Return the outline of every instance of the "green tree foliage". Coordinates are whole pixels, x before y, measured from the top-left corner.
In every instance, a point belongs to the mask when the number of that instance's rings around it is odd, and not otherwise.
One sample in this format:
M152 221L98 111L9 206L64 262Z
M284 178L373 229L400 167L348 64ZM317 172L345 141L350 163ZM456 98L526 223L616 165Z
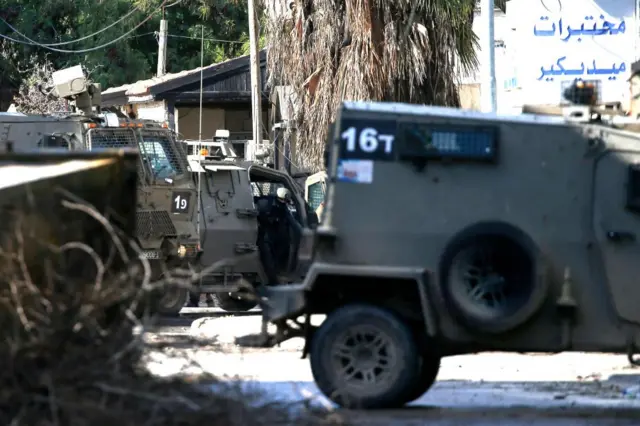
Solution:
M0 85L17 88L21 80L35 65L49 61L58 69L83 63L90 71L92 79L107 88L151 77L156 73L158 48L156 31L159 31L163 0L0 0L0 16L24 35L41 44L61 43L81 38L100 30L121 18L135 7L140 8L128 18L105 31L76 43L52 46L53 49L76 50L90 49L115 39L134 28L151 14L150 19L124 40L101 49L83 53L55 52L40 46L12 42L0 38ZM243 44L248 38L246 3L238 0L166 0L164 10L170 35L167 48L167 72L177 72L199 66L201 45L200 37L203 24L205 39L225 40L221 41L204 40L205 64L215 63L242 54L245 49ZM0 34L19 40L24 39L0 21Z

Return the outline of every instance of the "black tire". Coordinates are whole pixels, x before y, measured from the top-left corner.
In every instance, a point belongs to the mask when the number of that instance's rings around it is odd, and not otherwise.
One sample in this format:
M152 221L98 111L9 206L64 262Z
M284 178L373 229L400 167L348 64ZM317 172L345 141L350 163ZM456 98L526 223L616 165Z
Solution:
M439 371L441 358L434 356L423 356L421 360L420 371L416 377L411 391L407 397L406 403L409 403L418 399L428 391L432 387L436 380Z
M539 276L543 265L540 254L530 245L524 243L516 238L502 234L482 234L459 239L449 246L442 259L440 271L441 288L446 301L454 315L462 324L474 331L490 334L497 334L507 332L523 324L540 308L546 294L546 278Z
M165 290L164 294L160 295L156 304L156 313L163 316L178 316L188 299L189 293L187 289L178 287L172 287Z
M376 409L401 407L405 404L414 387L414 382L420 366L420 356L410 328L392 312L379 307L363 304L354 304L344 306L331 313L312 337L310 352L310 363L315 382L324 395L342 407L352 409Z
M212 296L215 306L229 312L245 312L250 310L257 306L258 302L256 300L246 299L238 296L233 293L225 292L227 293L216 293L212 294Z

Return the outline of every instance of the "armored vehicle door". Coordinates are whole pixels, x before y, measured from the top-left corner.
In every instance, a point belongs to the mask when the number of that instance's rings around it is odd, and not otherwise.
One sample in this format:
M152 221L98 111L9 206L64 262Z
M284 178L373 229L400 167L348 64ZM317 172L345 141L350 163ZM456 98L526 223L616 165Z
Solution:
M202 165L200 171L200 193L201 205L200 228L203 251L201 260L203 265L209 265L217 261L248 253L256 253L256 258L237 263L233 267L233 273L254 274L259 273L259 262L256 243L258 235L257 212L254 207L253 197L246 167L228 162L209 162ZM196 165L192 163L192 172Z
M263 263L269 263L266 267L268 275L277 275L279 283L296 281L307 272L312 249L313 235L308 229L317 226L317 219L315 214L305 201L302 190L289 175L285 172L254 164L251 166L249 175L253 191L254 199L259 215L259 230L269 243L265 245L259 244L263 259ZM286 203L290 215L285 214L289 219L285 219L281 214L283 205L277 198L277 193L280 188L288 189L291 198ZM266 259L264 255L265 251L273 254L273 259Z
M607 135L608 149L595 161L595 173L593 195L594 204L592 217L595 236L601 252L602 262L592 261L593 272L610 285L612 301L620 318L631 322L640 323L640 146L640 135L614 131Z

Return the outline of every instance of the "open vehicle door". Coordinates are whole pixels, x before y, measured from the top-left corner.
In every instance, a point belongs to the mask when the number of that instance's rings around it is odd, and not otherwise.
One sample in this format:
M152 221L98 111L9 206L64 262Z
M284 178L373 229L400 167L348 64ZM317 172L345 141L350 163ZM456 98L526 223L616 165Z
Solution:
M294 282L306 273L311 255L313 240L310 230L317 226L317 218L315 212L307 204L303 198L302 193L291 176L284 172L254 164L249 169L249 176L254 194L254 201L261 217L269 221L271 207L275 202L277 190L283 188L289 190L290 198L289 209L295 222L274 244L273 250L282 254L282 259L276 263L279 265L275 268L279 277L278 282ZM288 260L284 261L284 255L285 247L288 247Z

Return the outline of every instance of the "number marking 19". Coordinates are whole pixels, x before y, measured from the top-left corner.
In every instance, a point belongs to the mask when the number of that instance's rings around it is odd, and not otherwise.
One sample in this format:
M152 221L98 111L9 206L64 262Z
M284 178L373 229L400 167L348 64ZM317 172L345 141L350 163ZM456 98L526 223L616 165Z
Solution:
M182 196L179 195L174 198L174 202L177 210L185 210L187 207L187 199L182 197Z
M369 127L361 130L359 136L356 127L350 127L341 133L341 138L346 141L346 145L347 151L352 152L356 150L356 143L361 150L367 153L373 153L379 149L380 143L384 144L384 152L388 154L392 152L393 144L395 137L394 135L384 134L380 134L376 129Z

